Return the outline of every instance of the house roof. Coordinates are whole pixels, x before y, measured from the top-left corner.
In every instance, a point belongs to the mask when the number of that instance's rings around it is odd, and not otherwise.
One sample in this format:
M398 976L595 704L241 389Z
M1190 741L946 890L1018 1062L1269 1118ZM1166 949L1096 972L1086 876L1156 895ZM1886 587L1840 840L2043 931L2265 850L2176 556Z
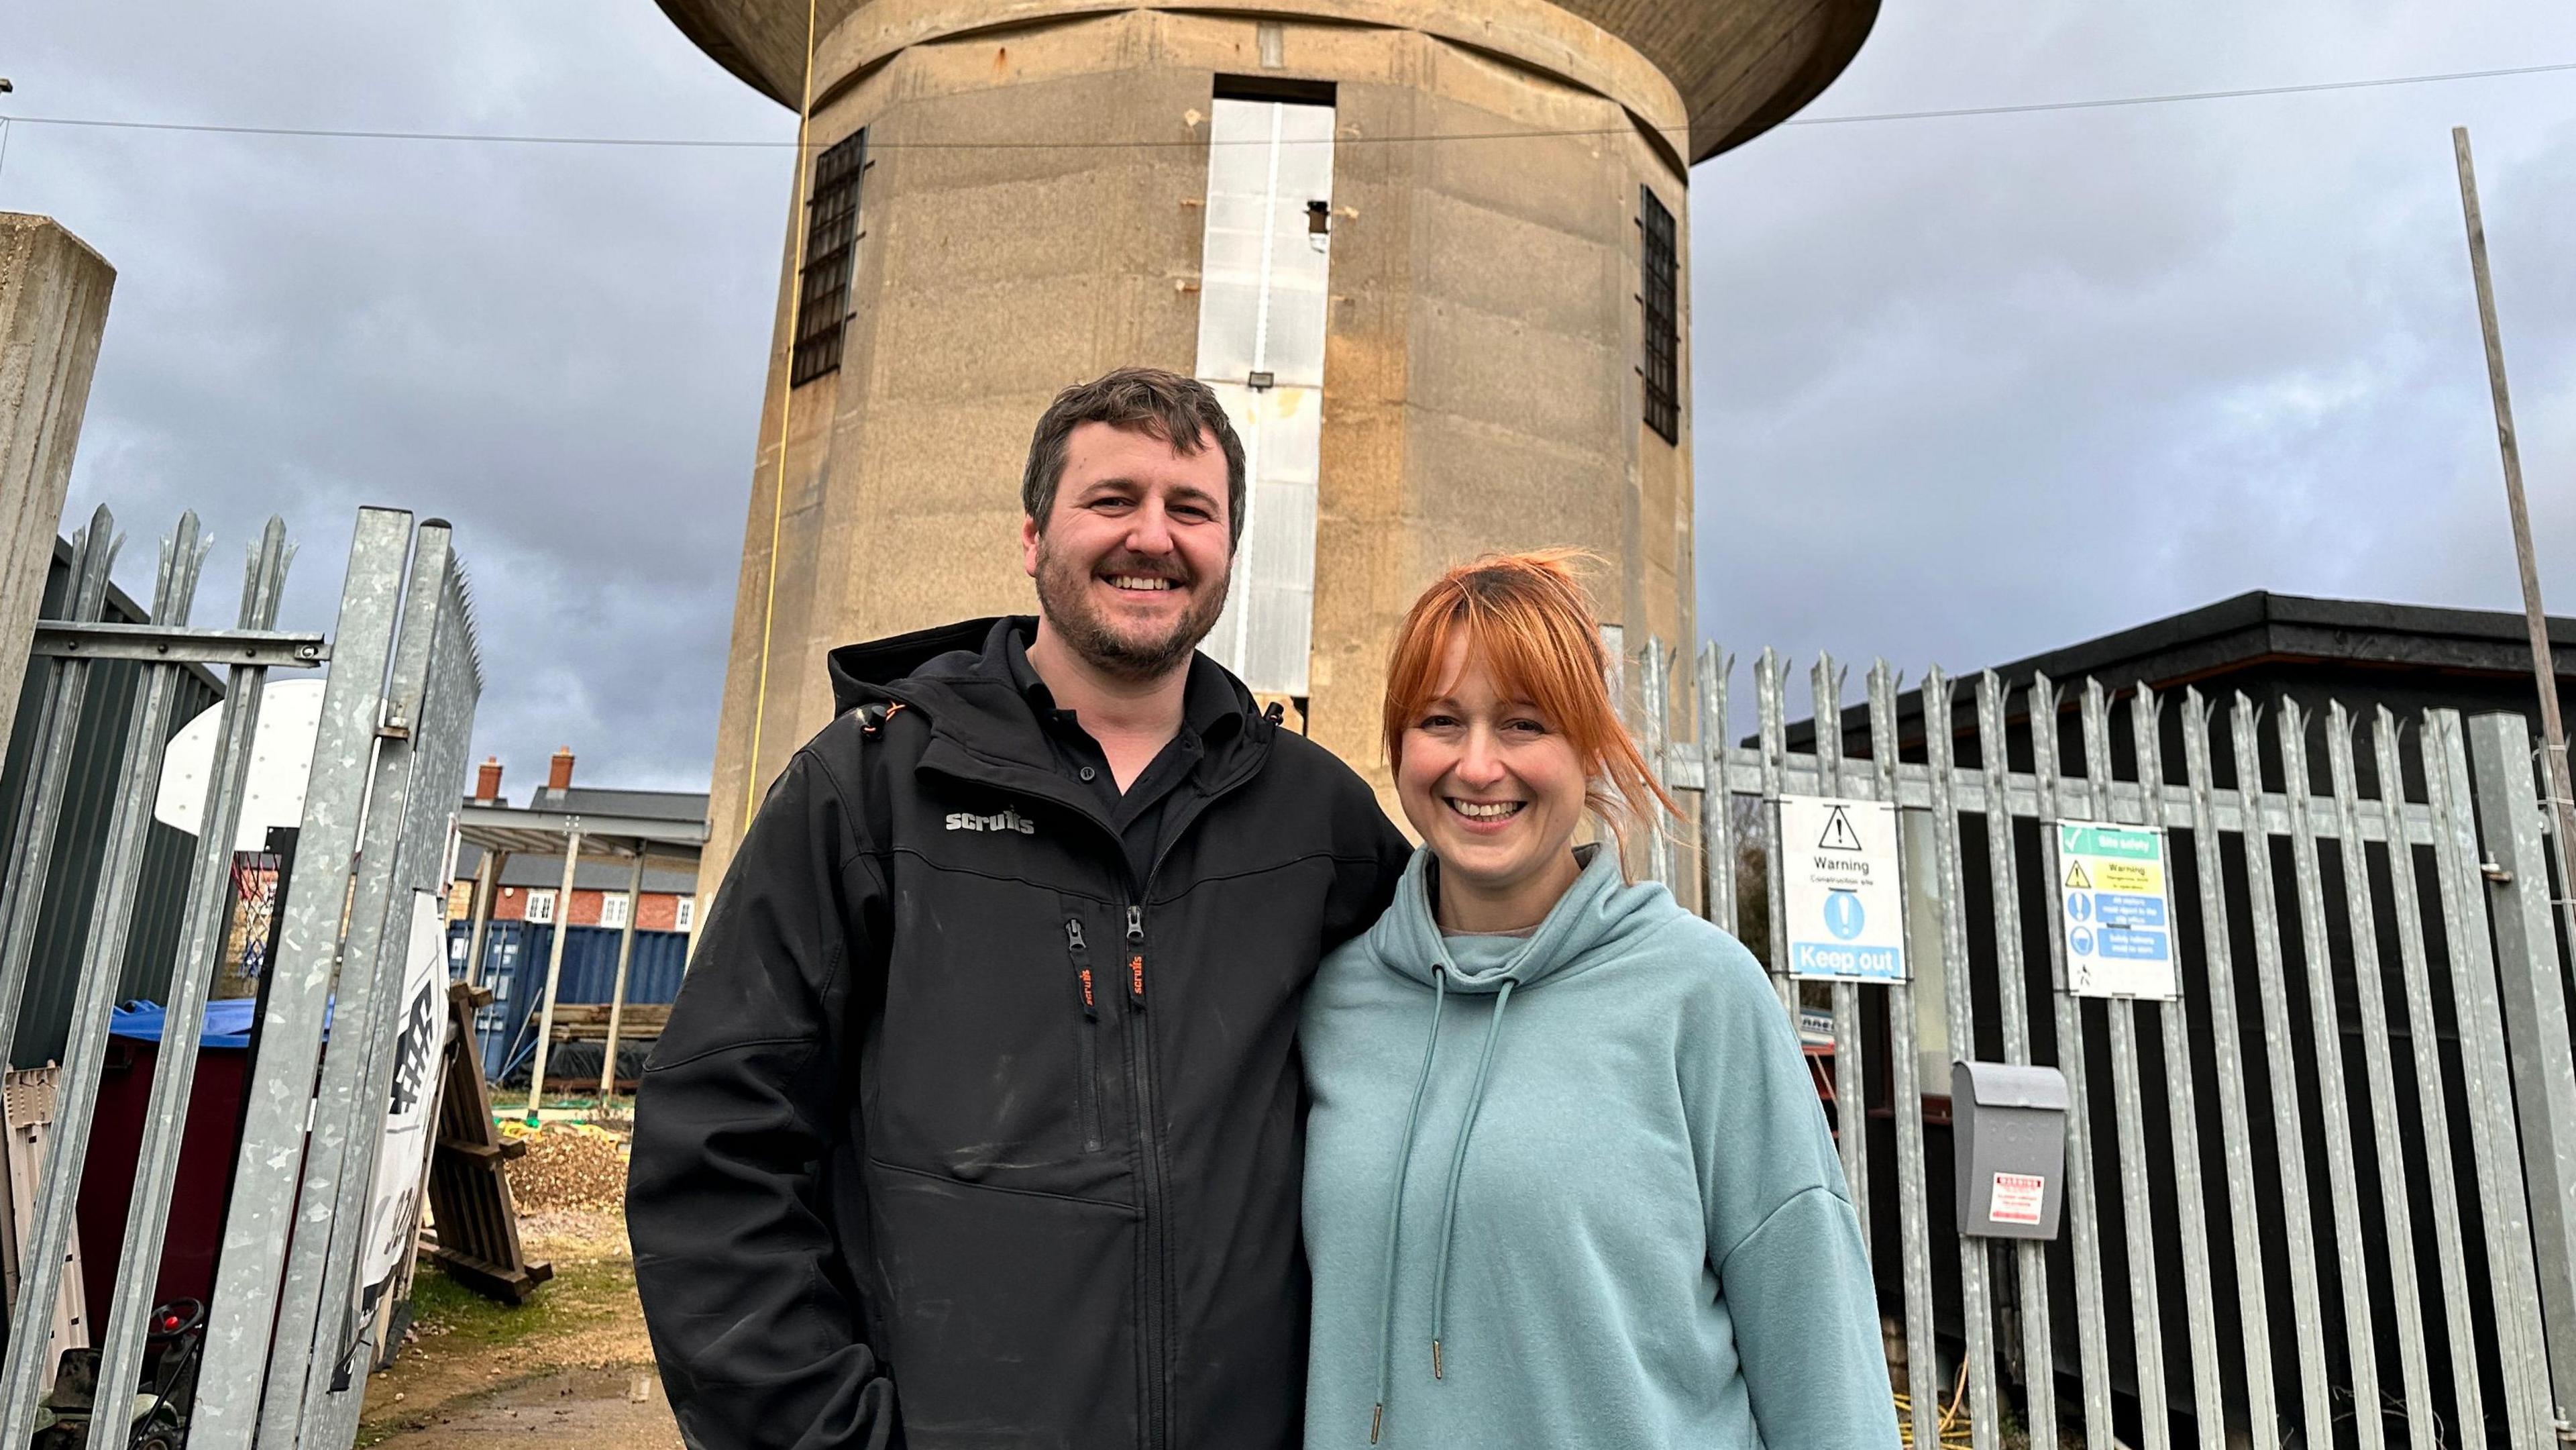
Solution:
M511 853L503 863L499 884L526 889L553 889L561 887L562 859L559 852L553 855ZM631 881L632 861L596 858L586 852L575 870L575 889L623 893ZM683 869L658 855L648 856L642 889L648 893L693 895L698 887L695 869ZM482 865L483 851L470 844L460 847L456 870L458 880L471 880Z
M707 819L708 793L601 788L578 785L559 791L541 785L532 792L528 808L581 814L701 823Z

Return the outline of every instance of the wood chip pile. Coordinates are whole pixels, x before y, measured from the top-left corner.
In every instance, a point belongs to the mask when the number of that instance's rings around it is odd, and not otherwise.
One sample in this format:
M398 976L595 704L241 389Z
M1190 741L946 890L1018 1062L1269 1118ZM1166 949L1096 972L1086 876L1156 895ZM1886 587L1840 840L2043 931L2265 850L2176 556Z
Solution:
M508 1124L504 1131L528 1144L524 1155L506 1165L515 1208L522 1213L552 1210L623 1211L628 1141L624 1136L588 1124L555 1123L533 1132Z

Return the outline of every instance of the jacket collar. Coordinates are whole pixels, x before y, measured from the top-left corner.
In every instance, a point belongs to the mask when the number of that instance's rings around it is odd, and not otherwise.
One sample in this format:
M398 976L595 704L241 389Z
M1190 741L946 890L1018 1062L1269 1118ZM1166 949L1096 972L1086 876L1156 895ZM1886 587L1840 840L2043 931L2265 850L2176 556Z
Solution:
M1035 616L1008 616L967 621L835 649L828 659L837 713L875 702L899 702L922 713L933 734L920 766L993 786L1038 795L1098 816L1097 798L1065 781L1041 732L1036 704L1013 668L1014 653L1024 670L1026 643L1035 635ZM1258 767L1269 751L1274 726L1254 711L1251 694L1229 671L1203 654L1193 653L1185 689L1184 724L1205 742L1193 779L1202 790L1216 791Z

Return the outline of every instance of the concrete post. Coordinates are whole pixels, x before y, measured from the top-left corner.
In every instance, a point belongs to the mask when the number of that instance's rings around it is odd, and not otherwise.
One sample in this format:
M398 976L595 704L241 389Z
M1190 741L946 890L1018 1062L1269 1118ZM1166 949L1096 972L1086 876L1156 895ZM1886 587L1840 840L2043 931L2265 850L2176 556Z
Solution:
M2558 945L2542 831L2545 816L2534 788L2532 743L2527 720L2517 713L2490 713L2467 722L2481 835L2491 866L2489 892L2510 1076L2513 1084L2550 1373L2560 1424L2576 1423L2576 1065L2572 1065L2568 1009L2558 970Z
M46 217L0 212L0 748L5 748L42 596L114 280L113 267L64 229Z
M582 847L582 835L577 827L567 833L561 885L555 901L549 960L544 984L541 1016L531 1064L531 1089L525 1118L526 1126L536 1127L540 1120L540 1108L562 962L570 925L569 918L574 894L576 871Z
M621 935L604 1048L600 1096L604 1107L614 1103L616 1096L616 1058L628 985L632 953L640 910L640 895L646 856L645 842L638 840L633 843L634 857L624 924Z

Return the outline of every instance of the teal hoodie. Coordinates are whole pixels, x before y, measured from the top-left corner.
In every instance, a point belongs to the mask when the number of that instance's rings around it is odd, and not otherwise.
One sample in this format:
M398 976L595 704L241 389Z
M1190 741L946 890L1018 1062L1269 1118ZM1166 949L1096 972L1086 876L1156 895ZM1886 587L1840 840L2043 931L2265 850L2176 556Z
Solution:
M1429 851L1418 851L1382 919L1324 960L1303 1010L1301 1046L1312 1098L1302 1212L1314 1290L1305 1443L1312 1450L1378 1445L1406 1450L1892 1450L1898 1439L1868 1266L1831 1142L1792 1027L1756 961L1728 934L1681 909L1660 885L1626 885L1613 852L1594 850L1577 881L1530 937L1442 936L1429 910Z

